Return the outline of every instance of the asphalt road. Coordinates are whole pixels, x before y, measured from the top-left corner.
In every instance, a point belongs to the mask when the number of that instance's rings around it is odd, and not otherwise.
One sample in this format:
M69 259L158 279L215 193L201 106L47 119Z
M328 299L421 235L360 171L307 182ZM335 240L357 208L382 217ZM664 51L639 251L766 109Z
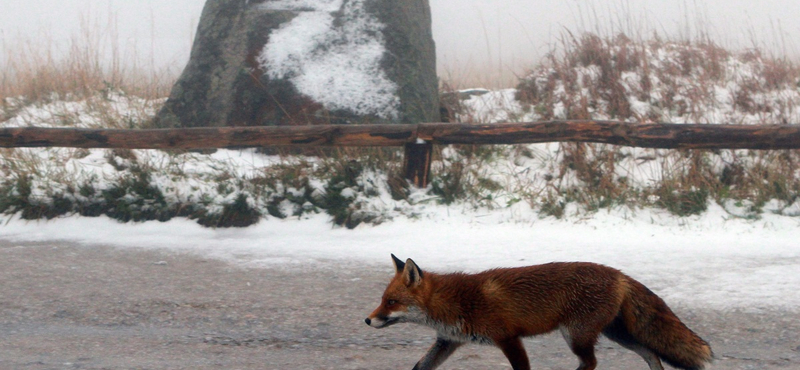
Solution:
M0 240L0 369L27 370L78 369L410 369L433 341L432 330L403 324L380 330L365 326L363 319L377 304L382 291L391 274L391 266L366 266L338 261L316 264L305 269L246 268L199 256L172 252L77 245L59 242L37 243L16 243ZM718 358L711 369L800 369L800 315L796 312L724 312L672 306L685 323L711 343ZM578 364L559 334L552 334L525 340L534 369L574 369ZM510 369L499 350L492 347L464 346L441 369ZM597 349L601 369L647 369L646 364L637 356L603 339Z

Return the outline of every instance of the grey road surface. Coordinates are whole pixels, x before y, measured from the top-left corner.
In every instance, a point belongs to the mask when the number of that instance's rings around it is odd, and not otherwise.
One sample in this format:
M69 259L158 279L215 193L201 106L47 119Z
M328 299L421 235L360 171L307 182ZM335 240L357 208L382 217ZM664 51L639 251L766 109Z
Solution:
M15 243L0 238L0 369L26 370L83 369L410 369L434 339L430 330L409 325L398 325L381 330L366 327L362 320L375 307L392 271L387 257L387 266L363 266L356 262L332 261L299 268L245 268L200 256L160 250L124 249L57 242L37 243ZM682 307L672 307L687 324L712 344L717 357L712 369L800 369L800 315L796 312L724 312ZM578 364L558 333L525 340L534 369L574 369ZM510 369L499 350L492 347L464 346L441 369ZM647 369L646 364L635 355L603 339L598 346L600 369Z

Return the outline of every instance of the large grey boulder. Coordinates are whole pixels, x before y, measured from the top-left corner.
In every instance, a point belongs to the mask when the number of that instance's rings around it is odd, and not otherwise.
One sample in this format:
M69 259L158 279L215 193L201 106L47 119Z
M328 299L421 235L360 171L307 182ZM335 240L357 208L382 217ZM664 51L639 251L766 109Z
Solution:
M431 31L429 0L208 0L203 11L189 62L155 121L157 127L241 126L367 123L413 123L439 121L438 84L435 68L435 49Z

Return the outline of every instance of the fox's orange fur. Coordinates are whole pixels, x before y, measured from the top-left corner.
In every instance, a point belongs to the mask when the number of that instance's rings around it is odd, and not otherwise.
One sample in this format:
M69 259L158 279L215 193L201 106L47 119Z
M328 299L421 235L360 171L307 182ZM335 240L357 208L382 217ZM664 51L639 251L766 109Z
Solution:
M713 357L710 346L681 322L662 300L642 284L613 268L591 263L552 263L527 267L495 269L475 274L436 274L421 270L410 258L404 263L392 255L397 273L386 289L380 305L364 322L379 329L399 322L412 322L432 327L437 331L437 341L415 366L413 370L431 370L437 367L462 344L470 342L495 345L501 349L515 370L530 370L530 365L520 338L546 333L559 329L581 363L578 370L596 369L594 346L600 333L636 352L646 360L652 370L663 370L660 359L680 369L702 369Z

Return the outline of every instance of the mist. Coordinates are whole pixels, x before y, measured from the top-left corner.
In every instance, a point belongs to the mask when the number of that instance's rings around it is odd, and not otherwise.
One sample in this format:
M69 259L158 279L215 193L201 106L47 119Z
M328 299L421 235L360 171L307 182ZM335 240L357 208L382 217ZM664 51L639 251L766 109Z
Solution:
M522 75L545 55L567 42L570 36L587 31L610 37L621 32L634 39L647 39L656 34L663 38L686 40L708 37L719 45L735 50L757 47L776 56L797 59L800 55L800 0L774 0L756 3L751 0L703 0L687 1L653 0L631 1L566 0L562 1L527 0L430 0L440 77L459 87L482 86L492 88L513 85L516 77ZM103 47L97 52L110 55L115 54L123 61L144 68L180 73L187 60L205 0L36 0L2 0L0 7L0 64L11 54L26 48L44 47L65 48L71 41L92 40Z
M522 74L546 54L557 49L572 36L589 31L606 37L624 33L632 39L647 39L657 35L663 38L679 40L694 40L707 37L719 45L735 50L757 47L778 56L784 56L795 59L799 57L800 27L800 0L774 0L758 3L742 0L671 1L667 0L614 1L573 0L569 1L521 0L492 1L488 0L431 0L434 37L436 42L439 71L441 78L495 87L512 83L516 75Z

